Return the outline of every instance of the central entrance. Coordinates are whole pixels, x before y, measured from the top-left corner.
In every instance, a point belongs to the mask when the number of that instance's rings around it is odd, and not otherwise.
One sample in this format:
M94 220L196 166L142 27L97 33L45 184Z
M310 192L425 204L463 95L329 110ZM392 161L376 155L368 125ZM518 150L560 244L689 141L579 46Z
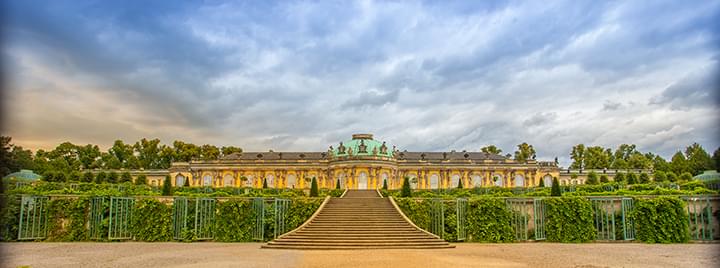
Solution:
M361 171L358 177L358 184L357 189L367 189L368 187L368 180L367 173Z

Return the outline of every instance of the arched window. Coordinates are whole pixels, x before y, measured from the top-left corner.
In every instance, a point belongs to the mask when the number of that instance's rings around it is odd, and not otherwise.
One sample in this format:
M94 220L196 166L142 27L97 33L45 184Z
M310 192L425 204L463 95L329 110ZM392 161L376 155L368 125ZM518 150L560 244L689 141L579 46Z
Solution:
M366 172L360 172L358 176L358 182L357 189L367 189L368 187L368 176Z
M516 175L514 180L514 186L517 187L523 187L524 185L524 177L521 175Z
M206 174L205 176L204 174L203 181L203 186L211 186L212 184L212 176L208 174Z
M552 176L548 174L543 177L543 182L545 187L551 187L552 185L553 179L552 181Z
M416 175L408 175L408 178L410 183L411 189L417 189L419 182L419 177L418 179Z
M482 185L482 177L479 175L473 175L472 174L471 179L472 186L469 187L481 187Z
M460 182L460 175L456 174L451 176L451 187L453 188L457 188Z
M429 184L431 189L438 189L439 185L439 176L436 174L432 174L434 175L431 175Z
M294 174L290 174L289 176L288 174L286 181L287 179L286 188L295 188L296 186L296 176Z
M388 183L388 187L390 187L388 179L388 174L386 173L381 173L379 185L376 187L381 188L382 188L384 184Z
M344 173L342 172L341 172L336 175L336 184L339 180L341 190L342 189L346 189L347 186L346 181L346 177Z
M244 182L246 187L252 187L254 184L254 175L249 175L245 176L247 180Z
M178 174L175 179L175 185L176 187L180 187L184 186L185 180L186 179L182 174Z
M494 183L493 183L495 186L502 187L504 184L502 175L496 174L492 176Z
M231 174L226 174L224 177L224 186L228 187L230 186L234 186L234 176Z
M267 175L265 179L266 179L268 187L269 188L275 188L274 180L274 176L272 174L268 174L270 175Z

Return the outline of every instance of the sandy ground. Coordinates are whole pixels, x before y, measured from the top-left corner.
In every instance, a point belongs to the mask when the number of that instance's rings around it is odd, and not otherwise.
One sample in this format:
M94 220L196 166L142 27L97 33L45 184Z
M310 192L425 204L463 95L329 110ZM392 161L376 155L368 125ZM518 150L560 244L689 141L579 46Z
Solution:
M395 268L408 267L684 267L720 267L720 244L681 244L663 245L631 243L609 244L563 244L541 243L491 244L461 243L454 249L430 250L367 250L345 251L304 251L260 249L260 243L140 243L136 242L114 243L50 243L41 242L37 243L0 243L2 250L0 267L16 267L26 265L32 267L391 267Z

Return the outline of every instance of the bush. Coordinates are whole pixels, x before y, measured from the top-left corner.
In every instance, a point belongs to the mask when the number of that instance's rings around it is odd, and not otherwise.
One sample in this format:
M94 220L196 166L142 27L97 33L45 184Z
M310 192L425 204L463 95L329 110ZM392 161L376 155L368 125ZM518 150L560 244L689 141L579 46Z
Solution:
M107 174L105 172L101 171L102 172L99 172L95 178L95 182L98 184L100 184L106 182L107 182L107 177L106 179Z
M545 213L545 224L547 240L553 242L588 242L596 239L596 232L594 225L593 209L590 201L582 197L561 197L559 198L551 198L545 199L546 210Z
M650 182L650 178L648 174L646 173L642 173L639 175L639 179L638 182L642 184L648 183Z
M172 224L172 207L164 204L155 199L141 199L136 201L131 219L130 226L134 239L138 241L147 241L151 242L158 241L169 241L173 239Z
M412 191L410 186L409 177L405 177L403 180L403 183L401 191L401 197L411 197L412 195Z
M92 172L88 171L83 174L83 178L82 181L85 182L93 182L94 178L94 176Z
M561 196L560 186L557 178L555 177L554 177L552 182L551 191L551 196Z
M540 181L538 185L538 187L545 187L544 183L544 179L540 179Z
M145 174L139 174L135 180L134 184L137 185L147 185L147 178Z
M132 177L130 173L126 171L124 172L122 172L120 176L119 182L122 183L128 182L132 182Z
M636 184L637 182L637 175L634 173L629 173L626 175L627 179L627 184L629 185Z
M267 179L265 178L263 179L263 183L262 187L263 189L267 189L268 187Z
M677 182L678 180L677 176L673 171L672 173L671 171L666 173L667 179L668 181L673 182Z
M388 188L387 179L385 179L384 181L383 179L383 184L382 189L384 190L388 190Z
M83 175L80 171L73 171L71 172L70 172L67 178L68 181L71 182L78 182L82 181Z
M49 201L48 206L48 210L47 241L83 241L88 239L88 232L85 224L88 220L88 210L89 202L87 198L82 198L78 199L57 199Z
M603 174L600 177L600 183L607 183L609 182L608 177L607 175Z
M671 196L663 196L651 199L640 199L636 200L634 208L630 215L635 219L636 233L636 237L638 240L650 243L680 243L689 241L688 216L684 208L685 204L682 200L677 197Z
M172 187L170 177L169 175L166 175L162 186L162 195L165 196L171 196L172 194Z
M667 175L665 172L661 171L657 170L659 171L655 171L654 176L654 181L659 182L663 182L667 181Z
M335 189L341 189L340 184L340 180L338 179L337 178L336 185Z
M515 240L514 230L511 225L512 217L512 212L502 198L482 198L468 201L468 208L466 212L467 235L468 241L495 242L511 242Z
M623 173L617 172L614 177L613 181L619 183L621 183L625 181L625 173Z
M218 202L217 207L215 238L216 241L227 242L252 241L253 229L255 225L255 212L252 208L252 204L250 200L230 200L223 202Z
M117 183L118 181L118 176L117 172L113 171L110 171L107 176L106 181L110 183Z
M678 179L681 181L688 181L692 180L693 177L691 173L689 172L683 172L679 177Z
M592 185L596 185L599 183L598 178L598 174L593 171L592 171L587 175L587 179L585 183L585 184Z
M317 182L315 177L313 177L311 183L310 193L310 197L317 197L319 193L318 192L318 187Z

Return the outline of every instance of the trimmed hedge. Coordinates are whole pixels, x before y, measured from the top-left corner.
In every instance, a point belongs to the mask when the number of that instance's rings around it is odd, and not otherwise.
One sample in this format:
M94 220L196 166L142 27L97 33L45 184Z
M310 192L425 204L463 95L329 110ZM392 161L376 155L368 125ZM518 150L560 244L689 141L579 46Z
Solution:
M89 199L85 198L77 199L60 199L50 200L48 204L48 226L47 241L80 241L87 240L89 235L86 226L88 219L88 215Z
M588 199L581 197L558 197L554 198L549 198L545 199L546 208L545 215L545 224L547 241L556 242L587 242L595 240L597 234L594 225L594 221L592 205Z
M636 238L641 241L649 243L678 243L687 242L690 237L688 225L688 215L685 209L685 202L678 197L670 196L663 196L652 199L636 199L635 207L632 213L632 215L635 220L636 232Z
M473 200L468 201L467 217L466 220L468 241L493 242L511 242L515 241L514 231L511 225L512 216L512 212L506 204L504 199L500 198L485 198L481 199Z
M136 241L145 241L149 242L162 241L169 241L173 239L172 224L173 218L171 206L164 204L155 199L141 199L136 200L130 225L131 231Z

